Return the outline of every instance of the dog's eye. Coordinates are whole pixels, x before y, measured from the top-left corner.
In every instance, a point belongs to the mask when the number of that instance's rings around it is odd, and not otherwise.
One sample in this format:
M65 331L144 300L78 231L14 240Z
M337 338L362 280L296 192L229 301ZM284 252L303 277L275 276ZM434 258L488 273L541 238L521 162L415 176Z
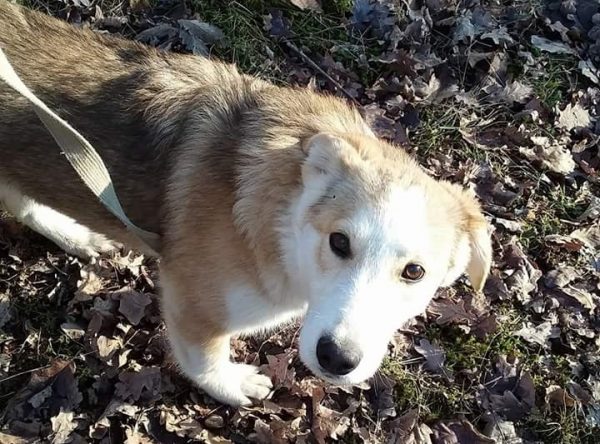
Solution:
M405 267L402 273L402 277L407 280L414 281L418 281L422 279L425 274L425 270L421 265L413 263L408 263Z
M343 259L347 259L351 256L350 243L349 238L345 235L341 233L332 233L329 237L329 242L331 250L339 257Z

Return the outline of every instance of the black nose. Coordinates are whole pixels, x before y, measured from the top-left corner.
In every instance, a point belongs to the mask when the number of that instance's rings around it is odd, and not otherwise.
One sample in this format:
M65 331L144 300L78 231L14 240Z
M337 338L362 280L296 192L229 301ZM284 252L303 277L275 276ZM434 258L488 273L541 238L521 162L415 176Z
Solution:
M348 374L357 367L362 357L361 352L350 344L346 343L339 344L330 336L324 336L319 339L317 346L317 356L320 366L326 371L334 375L340 376Z

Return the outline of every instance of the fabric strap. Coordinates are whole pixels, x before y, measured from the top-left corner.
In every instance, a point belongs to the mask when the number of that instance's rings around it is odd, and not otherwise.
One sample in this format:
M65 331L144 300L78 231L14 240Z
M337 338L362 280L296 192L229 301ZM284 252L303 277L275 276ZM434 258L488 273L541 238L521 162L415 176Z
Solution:
M117 196L112 180L100 156L92 146L82 135L50 109L24 84L14 70L0 47L0 78L12 88L31 103L35 112L62 150L65 156L79 176L105 207L125 225L127 229L155 252L159 252L160 238L158 234L144 230L134 224L126 215Z

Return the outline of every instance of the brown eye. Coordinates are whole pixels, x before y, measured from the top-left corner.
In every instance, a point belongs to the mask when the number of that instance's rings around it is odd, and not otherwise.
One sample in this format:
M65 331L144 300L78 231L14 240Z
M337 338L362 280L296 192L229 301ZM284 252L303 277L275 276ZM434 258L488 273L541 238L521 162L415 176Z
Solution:
M331 233L329 239L330 247L334 254L343 259L348 259L351 255L350 242L349 238L345 235L341 233Z
M418 281L422 279L425 274L424 268L420 265L412 263L408 263L405 267L402 273L402 278L411 281Z

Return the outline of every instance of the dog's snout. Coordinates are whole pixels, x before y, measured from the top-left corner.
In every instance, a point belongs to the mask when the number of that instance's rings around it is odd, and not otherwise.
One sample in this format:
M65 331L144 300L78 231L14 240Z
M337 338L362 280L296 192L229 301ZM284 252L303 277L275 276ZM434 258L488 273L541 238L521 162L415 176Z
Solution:
M338 344L331 336L322 336L318 341L316 350L318 362L324 370L333 375L340 376L348 374L357 367L362 357L362 355L356 347L349 343Z

